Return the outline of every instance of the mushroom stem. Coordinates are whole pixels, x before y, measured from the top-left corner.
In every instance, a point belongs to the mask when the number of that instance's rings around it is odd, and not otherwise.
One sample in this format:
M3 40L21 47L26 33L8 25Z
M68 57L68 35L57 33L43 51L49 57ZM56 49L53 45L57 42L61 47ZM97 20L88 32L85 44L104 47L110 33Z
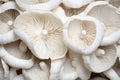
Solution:
M9 68L7 64L2 60L1 60L4 71L4 78L7 80L9 76Z
M24 52L23 53L27 51L27 46L24 44L26 43L20 42L19 47L20 51Z
M9 65L16 68L23 68L27 69L32 67L34 63L33 60L33 58L28 60L25 60L19 59L11 55L5 50L3 46L0 46L0 57ZM14 61L14 62L13 63L13 61Z
M9 76L9 80L13 80L16 75L17 77L16 69L15 68L11 68L10 71Z
M119 75L115 72L115 70L111 68L111 69L108 70L103 72L110 80L120 80L120 79Z
M82 30L82 35L86 35L87 34L86 30Z
M102 49L97 49L96 53L95 51L96 56L100 57L98 56L104 56L105 55L105 51Z
M64 23L66 22L68 18L65 14L64 10L60 7L59 7L57 8L53 11L61 20L63 24Z
M88 80L90 78L90 74L91 72L86 69L83 65L81 61L80 62L79 58L73 58L72 60L72 64L75 68L78 75L81 80Z
M66 58L65 57L60 59L54 60L52 60L51 63L50 76L50 80L59 80L59 76L60 70L64 63Z
M44 29L43 31L42 29L42 36L44 40L46 40L48 35L48 31Z

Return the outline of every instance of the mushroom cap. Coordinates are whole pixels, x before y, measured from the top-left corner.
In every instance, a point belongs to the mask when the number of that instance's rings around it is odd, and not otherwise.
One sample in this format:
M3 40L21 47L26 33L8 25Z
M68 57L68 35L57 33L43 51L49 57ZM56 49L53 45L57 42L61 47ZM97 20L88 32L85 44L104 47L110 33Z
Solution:
M59 4L63 1L61 0L16 0L16 2L21 9L26 10L33 9L46 10L51 10L59 6Z
M96 19L92 17L88 16L74 16L72 17L68 20L64 26L65 26L63 30L63 40L66 46L72 50L73 51L77 53L80 53L86 55L90 54L97 49L101 42L103 37L104 29L103 30L104 25Z
M33 12L28 12L21 15L17 17L16 21L15 19L15 25L14 23L15 28L15 32L20 38L21 39L22 39L35 56L41 59L46 59L50 58L52 59L56 59L64 57L67 51L67 48L64 46L62 37L62 33L63 25L59 18L56 18L58 17L52 14L54 13L46 12L42 12L44 13L35 11Z
M74 0L76 1L72 0L63 0L63 4L68 7L73 8L80 8L85 5L88 4L94 0Z
M84 12L84 15L87 15L92 16L96 18L102 22L103 22L105 26L104 27L104 37L101 43L102 46L109 45L110 45L117 42L120 38L119 34L120 36L120 25L119 27L120 23L120 14L118 13L119 11L120 10L115 7L109 4L108 2L104 1L97 1L95 2L94 2L87 6L87 7Z
M1 23L0 28L0 44L4 44L12 42L18 40L18 38L14 33L12 29L13 29L13 25L14 21L16 18L20 13L18 10L18 9L14 2L11 1L11 2L4 3L4 4L0 6L0 25Z
M117 57L116 47L112 45L110 46L99 47L99 49L104 50L105 54L100 56L98 56L96 55L98 51L97 52L98 48L92 55L86 56L83 55L84 63L86 67L87 68L91 71L94 72L99 73L107 70L113 66L115 64Z

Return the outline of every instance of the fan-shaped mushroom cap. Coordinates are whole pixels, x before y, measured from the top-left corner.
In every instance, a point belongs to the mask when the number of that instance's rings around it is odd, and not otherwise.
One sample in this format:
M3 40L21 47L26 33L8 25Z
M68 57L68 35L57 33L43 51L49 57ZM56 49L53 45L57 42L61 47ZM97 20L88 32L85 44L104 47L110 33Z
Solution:
M33 62L32 58L31 57L33 56L29 55L32 53L28 50L26 52L20 51L19 46L20 41L15 41L17 42L10 43L3 46L0 46L0 55L3 60L8 64L13 67L20 68L29 68L33 66ZM29 59L30 57L31 59ZM13 62L14 61L16 62Z
M18 38L14 33L12 29L13 29L13 24L15 19L20 13L17 9L17 7L16 7L14 2L8 2L0 6L0 44L4 44L12 42L17 40Z
M100 44L105 46L106 45L110 45L117 42L120 38L119 34L120 36L120 14L118 14L119 9L116 8L111 5L105 1L97 1L95 2L94 2L87 6L86 10L84 11L84 15L87 15L92 16L96 18L102 22L103 22L105 26L104 25L104 30L105 34L104 32L104 37L102 43Z
M68 7L73 8L80 8L85 5L88 4L94 0L74 0L76 1L72 0L63 0L63 4Z
M99 49L98 49L91 55L87 56L83 56L84 61L86 68L88 68L90 71L98 73L102 72L109 69L110 68L114 65L117 58L117 56L116 47L112 45L110 46L103 47L99 47ZM101 56L100 54L101 52ZM100 55L97 55L98 54Z
M60 80L75 80L78 76L76 71L74 67L73 67L71 62L70 59L67 59L61 69L60 74Z
M63 40L66 46L75 52L80 53L86 55L90 54L95 50L97 49L100 44L102 40L104 31L103 27L104 25L96 19L92 17L88 16L74 16L70 18L64 26L65 26L63 30Z
M61 0L16 0L16 2L20 8L24 10L31 9L45 10L51 10L59 6L59 4L63 1Z
M49 69L46 63L44 62L40 62L40 65L36 64L34 64L34 66L32 68L28 69L23 69L22 72L23 70L23 75L25 79L26 80L42 80L40 79L45 80L49 80Z
M36 12L28 12L26 13L25 13L21 15L15 20L15 25L14 23L15 28L15 32L25 43L35 56L41 59L46 59L50 58L52 59L56 59L64 57L67 51L67 48L64 46L62 36L63 25L61 21L57 18L58 17L49 12L42 12L44 13Z

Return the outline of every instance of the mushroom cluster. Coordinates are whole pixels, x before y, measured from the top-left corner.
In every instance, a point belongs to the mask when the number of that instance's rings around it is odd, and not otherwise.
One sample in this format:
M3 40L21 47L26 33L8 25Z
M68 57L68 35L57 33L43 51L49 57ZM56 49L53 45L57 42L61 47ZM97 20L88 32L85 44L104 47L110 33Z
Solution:
M0 0L0 80L120 80L120 22L120 0Z

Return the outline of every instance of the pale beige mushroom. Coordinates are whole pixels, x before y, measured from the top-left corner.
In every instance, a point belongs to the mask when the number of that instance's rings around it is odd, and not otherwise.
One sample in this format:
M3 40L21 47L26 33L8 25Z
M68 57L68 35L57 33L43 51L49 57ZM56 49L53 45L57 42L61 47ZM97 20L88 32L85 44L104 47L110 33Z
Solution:
M19 41L19 40L5 45L4 46L0 46L0 57L8 64L13 67L18 68L29 68L33 66L33 60L32 53L28 50L25 52L21 51L21 49L19 49L19 45L21 41Z
M92 55L86 56L83 55L84 63L86 67L87 68L91 71L97 73L99 73L105 71L109 69L115 64L117 57L117 51L115 46L113 45L109 46L101 47L99 47Z
M108 2L104 1L97 1L95 2L94 2L87 6L87 7L84 12L84 15L87 15L92 16L96 18L102 22L103 22L105 26L104 27L104 37L101 43L101 45L105 46L110 45L117 42L120 38L119 34L120 36L120 25L119 27L120 23L120 14L119 9L118 9L115 7L109 4Z
M104 30L103 28L104 26L101 22L93 17L89 16L74 16L72 17L65 23L63 31L63 40L65 45L73 51L77 53L83 54L86 55L92 54L92 52L96 50L100 44L103 38Z
M15 0L19 7L24 10L29 10L33 9L42 10L51 10L59 6L59 4L63 1L61 0Z
M15 19L20 13L18 10L18 9L14 2L6 2L8 3L4 3L4 4L0 6L0 44L4 44L12 42L18 40L18 38L14 33L13 28L13 24Z
M40 59L48 59L48 58L52 59L56 59L64 57L67 51L67 49L63 43L62 33L63 27L63 25L61 21L57 16L52 13L48 12L41 12L34 11L30 12L27 12L17 17L16 21L15 19L15 25L14 23L15 28L15 30L14 28L16 34L21 38L19 39L22 39L35 56Z

